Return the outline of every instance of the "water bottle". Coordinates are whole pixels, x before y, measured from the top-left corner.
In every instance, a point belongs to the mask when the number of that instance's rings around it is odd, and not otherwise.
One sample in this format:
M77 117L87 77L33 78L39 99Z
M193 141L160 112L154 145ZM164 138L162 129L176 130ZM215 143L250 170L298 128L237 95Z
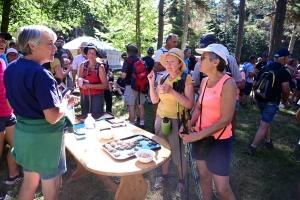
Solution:
M72 105L68 107L66 112L66 116L68 116L68 117L73 124L74 124L75 120L75 112L74 105Z
M93 140L95 138L96 126L95 120L92 116L91 113L88 113L88 115L84 122L85 130L86 139L89 140Z

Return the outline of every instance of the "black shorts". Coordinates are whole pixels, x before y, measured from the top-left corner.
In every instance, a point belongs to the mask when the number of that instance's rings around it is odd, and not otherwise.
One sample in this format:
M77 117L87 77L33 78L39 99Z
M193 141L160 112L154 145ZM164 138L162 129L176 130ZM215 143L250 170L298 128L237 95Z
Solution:
M14 114L10 115L12 116L6 117L0 117L0 132L1 132L5 131L6 127L12 126L16 124L16 118Z

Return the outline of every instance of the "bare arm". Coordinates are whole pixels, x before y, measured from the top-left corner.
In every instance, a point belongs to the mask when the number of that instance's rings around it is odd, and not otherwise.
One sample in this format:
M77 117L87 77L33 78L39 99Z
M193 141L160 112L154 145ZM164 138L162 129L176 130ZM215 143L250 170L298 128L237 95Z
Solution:
M159 96L155 88L154 87L155 78L154 71L153 69L147 77L149 82L150 94L151 100L153 104L157 104L159 101Z
M45 114L45 118L50 124L54 124L57 122L64 116L68 106L72 105L72 104L76 103L76 99L75 96L66 94L68 95L65 95L62 101L62 102L59 107L50 108L50 109L43 110L44 116Z
M68 74L72 69L71 65L69 63L67 70L65 71L64 72L60 65L58 65L54 66L54 68L56 75L57 78L64 78L68 76Z
M166 70L165 67L162 66L160 62L155 62L154 65L153 70L156 72L165 71Z
M282 98L283 104L287 107L288 104L287 101L290 93L290 89L289 82L284 82L280 85L282 85Z

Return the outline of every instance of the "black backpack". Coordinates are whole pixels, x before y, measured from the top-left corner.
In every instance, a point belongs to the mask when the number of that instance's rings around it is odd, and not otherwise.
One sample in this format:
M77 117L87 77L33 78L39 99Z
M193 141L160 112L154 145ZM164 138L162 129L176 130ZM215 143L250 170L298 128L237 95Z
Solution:
M179 80L175 82L173 82L173 89L178 92L180 93L184 93L185 88L185 84L187 75L186 73L182 73L180 80ZM161 85L163 84L169 75L169 73L168 73L163 76L161 81L160 84Z
M267 100L272 100L272 97L274 97L274 92L275 94L274 87L276 77L274 72L275 70L279 70L283 67L281 65L279 68L272 70L266 69L266 71L262 73L262 74L256 84L254 90L255 94L260 97ZM266 67L268 67L267 65Z

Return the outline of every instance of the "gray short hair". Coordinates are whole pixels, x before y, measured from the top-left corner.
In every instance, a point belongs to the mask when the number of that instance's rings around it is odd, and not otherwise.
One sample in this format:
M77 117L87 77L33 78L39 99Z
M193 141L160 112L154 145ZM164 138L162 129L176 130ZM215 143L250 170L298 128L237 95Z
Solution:
M29 43L34 44L32 45L38 46L41 42L44 31L52 35L54 39L53 41L56 41L57 37L57 35L50 29L44 26L40 25L27 25L29 26L24 26L19 29L18 32L18 38L17 42L19 47L20 52L25 56L31 54L32 54L31 50L29 46Z
M274 61L279 61L279 62L283 60L284 60L285 57L283 56L281 57L279 57L275 58L274 56Z

